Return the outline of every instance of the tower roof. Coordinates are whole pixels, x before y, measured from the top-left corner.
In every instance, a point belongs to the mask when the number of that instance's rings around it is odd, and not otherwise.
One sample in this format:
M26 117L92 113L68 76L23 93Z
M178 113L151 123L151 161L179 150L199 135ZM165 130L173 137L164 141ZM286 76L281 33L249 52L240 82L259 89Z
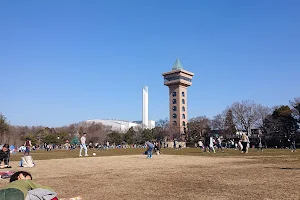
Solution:
M174 70L183 69L183 67L179 59L180 58L177 58L173 66L172 70Z

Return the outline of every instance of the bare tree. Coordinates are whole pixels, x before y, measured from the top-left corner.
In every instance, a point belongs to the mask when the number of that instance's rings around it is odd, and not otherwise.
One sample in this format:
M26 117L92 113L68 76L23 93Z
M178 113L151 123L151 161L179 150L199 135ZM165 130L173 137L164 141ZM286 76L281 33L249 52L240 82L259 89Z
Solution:
M156 122L156 126L159 127L161 127L165 128L169 125L169 121L168 118L164 118L166 119L160 119Z
M211 121L211 129L216 130L225 130L225 117L223 113L221 114L219 114L213 117L213 119Z
M264 118L265 120L266 118L266 117L272 113L272 109L268 107L262 106L261 105L257 107L258 120L255 122L255 126L260 128L263 127Z
M201 116L199 117L193 118L189 120L188 127L188 134L189 140L193 140L196 141L202 137L205 134L210 131L210 119L205 116Z
M9 132L9 123L7 121L6 117L2 114L0 112L0 137L1 137L0 139L5 142L8 142L6 136L7 138L7 136Z
M247 131L250 136L251 134L251 128L259 127L257 126L262 123L263 119L267 116L266 112L267 114L268 109L260 104L257 104L252 101L246 100L248 101L237 102L233 103L231 107L230 108L232 111L234 120L238 128L238 129L242 129Z

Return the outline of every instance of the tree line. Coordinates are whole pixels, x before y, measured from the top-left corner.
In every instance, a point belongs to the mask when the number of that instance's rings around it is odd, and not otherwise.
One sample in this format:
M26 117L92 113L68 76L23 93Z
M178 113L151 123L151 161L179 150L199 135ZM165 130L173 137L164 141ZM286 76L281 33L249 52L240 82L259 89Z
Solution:
M242 131L250 135L256 134L255 130L260 130L262 135L270 140L282 141L294 134L299 139L300 109L300 98L296 98L287 105L275 106L272 108L267 107L249 100L234 103L222 112L211 119L205 116L201 116L190 119L184 132L185 141L190 142L196 142L208 133L212 133L223 136L223 138L235 138L237 132ZM31 139L34 145L41 145L44 143L61 145L67 141L73 141L85 132L88 133L88 137L87 142L92 143L105 143L106 141L117 144L141 144L148 140L182 140L182 134L175 131L169 123L168 119L161 119L156 122L156 127L152 129L130 128L127 132L123 133L114 130L110 127L99 123L87 123L85 122L75 123L68 126L58 127L30 126L18 126L10 125L4 115L0 113L0 139L1 143L6 143L13 144L18 146L23 144L26 138Z

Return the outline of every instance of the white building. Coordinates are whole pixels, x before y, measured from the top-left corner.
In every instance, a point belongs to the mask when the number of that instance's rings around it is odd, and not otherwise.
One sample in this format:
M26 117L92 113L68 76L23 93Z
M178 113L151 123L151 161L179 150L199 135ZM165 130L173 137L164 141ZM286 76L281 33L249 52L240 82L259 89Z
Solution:
M132 127L136 130L143 127L142 122L143 121L126 121L120 120L98 119L93 119L95 120L90 120L84 121L88 124L96 123L100 123L104 125L105 126L110 126L113 131L124 132L128 131L128 129ZM155 127L155 121L151 120L149 120L149 127L147 128L151 129Z

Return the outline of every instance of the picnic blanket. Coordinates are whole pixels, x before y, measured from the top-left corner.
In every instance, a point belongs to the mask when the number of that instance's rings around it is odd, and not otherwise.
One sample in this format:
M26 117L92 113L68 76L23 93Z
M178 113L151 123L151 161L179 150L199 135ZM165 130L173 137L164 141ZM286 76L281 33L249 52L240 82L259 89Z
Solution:
M0 175L1 179L7 179L11 177L15 172L16 171L3 171L5 172L0 172Z

